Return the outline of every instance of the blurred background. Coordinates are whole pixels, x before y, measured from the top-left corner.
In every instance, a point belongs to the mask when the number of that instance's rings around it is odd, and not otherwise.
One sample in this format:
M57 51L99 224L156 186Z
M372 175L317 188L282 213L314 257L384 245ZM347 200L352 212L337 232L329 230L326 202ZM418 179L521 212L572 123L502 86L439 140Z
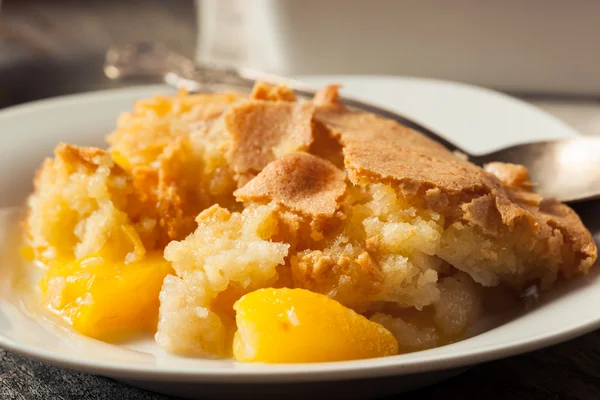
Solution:
M126 83L107 80L102 72L105 52L110 45L142 41L160 41L189 57L216 64L254 67L286 75L321 74L355 74L404 75L453 80L494 88L532 103L565 121L583 134L600 134L600 52L597 47L600 36L600 0L419 0L24 0L0 0L0 108L52 96L118 87ZM507 391L494 395L494 389L485 395L500 399L506 392L523 399L597 398L598 383L597 364L598 333L545 350L489 364L435 389L443 396L451 388L469 398L479 398L481 385L473 385L473 379ZM117 398L128 398L133 390L113 382L80 374L65 374L55 369L0 350L0 384L4 373L20 387L50 385L59 391L72 386L78 393L110 391Z
M596 43L600 33L600 2L591 0L565 1L560 0L498 1L461 0L449 2L442 0L330 0L326 1L268 0L2 0L0 17L0 107L56 95L114 87L123 84L108 81L101 72L104 53L109 45L140 41L161 41L188 56L206 62L228 65L242 65L287 75L320 74L366 74L405 75L454 80L495 88L528 100L557 115L581 130L600 130L599 102L600 96L600 56Z
M35 99L63 94L102 89L121 85L105 78L102 69L106 49L113 43L121 44L139 40L162 41L189 56L194 57L196 37L196 15L193 1L133 0L124 1L112 0L3 0L0 11L0 107Z

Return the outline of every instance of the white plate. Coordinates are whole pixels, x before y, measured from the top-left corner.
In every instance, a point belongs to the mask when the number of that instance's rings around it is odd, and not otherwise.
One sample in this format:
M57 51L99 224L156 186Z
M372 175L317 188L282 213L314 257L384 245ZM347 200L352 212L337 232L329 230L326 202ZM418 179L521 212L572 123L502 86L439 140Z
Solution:
M584 306L600 303L600 282L596 268L587 278L570 282L547 298L536 308L499 324L499 320L485 320L478 328L487 331L463 341L427 351L378 359L332 363L285 365L257 365L176 357L160 350L150 338L115 346L83 337L47 318L23 291L23 273L17 252L15 224L19 214L11 206L20 206L31 189L31 181L35 169L59 141L88 145L102 145L104 135L114 127L116 118L121 111L129 109L135 100L169 90L161 85L69 96L23 105L0 112L0 172L0 206L6 208L0 217L0 346L61 366L107 376L166 393L194 397L213 393L224 395L236 392L278 397L283 390L288 398L311 391L332 397L332 389L339 395L383 394L411 389L433 382L458 371L462 367L535 349L575 337L600 326L600 315L594 307ZM314 83L345 82L350 94L370 99L415 119L475 152L521 141L571 136L576 134L567 126L533 107L495 92L463 85L436 81L394 78L341 77L311 78ZM378 378L377 383L359 379ZM354 382L330 383L350 379Z

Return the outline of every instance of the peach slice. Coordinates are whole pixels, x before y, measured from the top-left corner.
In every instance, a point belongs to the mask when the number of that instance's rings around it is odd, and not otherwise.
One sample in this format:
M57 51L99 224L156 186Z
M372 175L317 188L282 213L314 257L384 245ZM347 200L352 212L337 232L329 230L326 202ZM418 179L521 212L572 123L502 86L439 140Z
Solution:
M234 355L237 360L247 362L290 363L338 361L371 358L398 354L398 343L390 331L324 295L301 289L269 288L258 290L245 295L235 303L236 319L238 330L234 339Z

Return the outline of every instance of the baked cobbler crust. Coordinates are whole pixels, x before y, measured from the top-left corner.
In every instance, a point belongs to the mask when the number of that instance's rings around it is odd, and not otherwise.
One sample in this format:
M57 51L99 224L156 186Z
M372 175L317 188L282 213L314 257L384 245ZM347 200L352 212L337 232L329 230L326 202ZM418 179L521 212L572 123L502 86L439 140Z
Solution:
M41 262L109 254L114 260L143 262L146 253L161 251L174 269L161 286L157 342L168 351L204 357L230 357L236 325L233 303L245 294L267 287L301 288L325 295L388 328L396 337L400 351L415 351L459 340L482 312L484 287L499 286L517 290L538 282L545 291L558 279L586 274L597 258L597 249L591 236L573 209L552 199L541 199L523 166L495 162L482 169L408 127L376 115L350 109L339 103L338 85L327 86L310 101L300 101L288 87L258 83L249 96L235 94L159 96L141 102L119 119L117 129L108 137L109 151L62 144L38 172L26 222L27 240ZM50 298L61 300L60 286L50 286Z
M285 155L280 159L270 163L253 179L234 193L238 200L247 203L262 203L274 201L290 210L314 219L333 216L346 189L345 174L329 162L308 153L302 153L298 152Z
M331 134L339 139L343 147L344 159L349 178L355 184L384 183L389 185L410 202L443 215L446 219L445 224L458 230L470 227L491 240L502 241L505 237L518 236L518 242L513 244L517 252L526 253L533 250L535 257L531 264L549 262L563 258L559 270L566 276L587 272L597 258L597 250L592 237L574 211L553 199L543 199L534 192L525 167L510 164L494 163L483 169L478 167L411 129L375 115L352 111L338 104L318 108L314 118L329 128ZM552 266L548 272L531 270L537 267L532 265L508 272L506 279L523 286L536 275L547 283L554 280L557 271ZM498 276L502 277L503 272L477 271L470 266L465 267L448 253L447 258L455 267L469 272L482 284L496 284ZM503 256L497 253L481 255L483 259Z

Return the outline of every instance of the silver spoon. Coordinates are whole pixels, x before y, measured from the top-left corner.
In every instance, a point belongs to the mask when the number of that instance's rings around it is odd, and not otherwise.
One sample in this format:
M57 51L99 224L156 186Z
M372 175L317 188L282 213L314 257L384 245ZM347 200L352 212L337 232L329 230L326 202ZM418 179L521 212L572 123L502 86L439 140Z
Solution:
M421 125L396 113L352 98L345 97L341 99L346 105L375 113L408 126L445 145L448 149L465 154L475 164L482 165L495 161L514 163L526 166L529 170L532 180L536 185L536 191L545 197L553 197L564 202L572 202L600 197L600 137L580 137L516 145L483 155L470 154ZM202 92L213 92L236 87L248 90L258 80L274 83L284 83L294 89L300 96L314 96L315 89L299 81L245 68L231 69L213 66L199 65L187 57L169 50L165 45L150 43L138 43L124 46L116 46L108 49L104 70L106 76L112 79L140 78L159 79L178 88L184 87L191 91Z

